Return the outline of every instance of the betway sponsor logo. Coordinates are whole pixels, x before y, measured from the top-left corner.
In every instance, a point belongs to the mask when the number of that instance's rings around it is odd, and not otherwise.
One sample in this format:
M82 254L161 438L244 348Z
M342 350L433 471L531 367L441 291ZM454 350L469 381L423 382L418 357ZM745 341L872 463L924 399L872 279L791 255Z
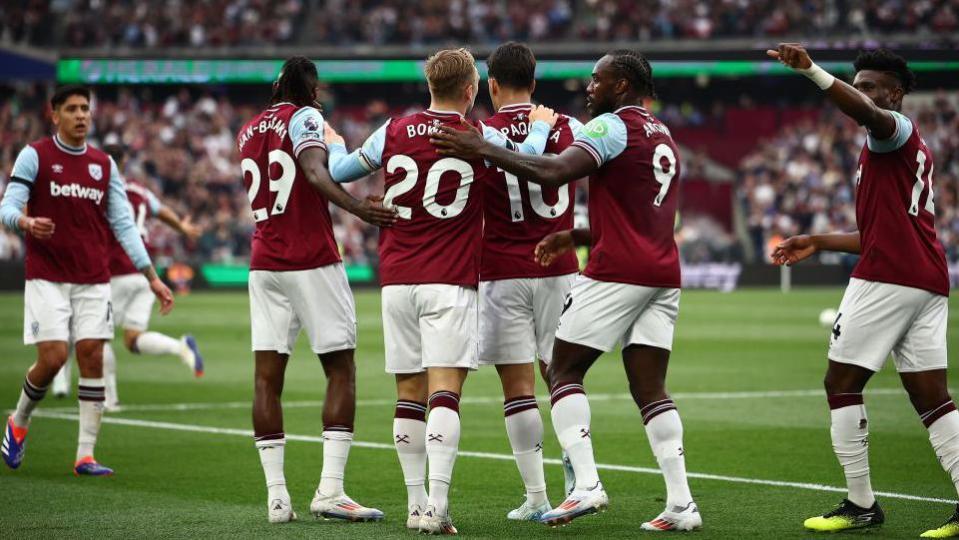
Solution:
M91 187L86 187L76 183L68 184L60 184L50 181L50 192L52 197L72 197L90 200L99 206L104 195L104 190L98 189Z

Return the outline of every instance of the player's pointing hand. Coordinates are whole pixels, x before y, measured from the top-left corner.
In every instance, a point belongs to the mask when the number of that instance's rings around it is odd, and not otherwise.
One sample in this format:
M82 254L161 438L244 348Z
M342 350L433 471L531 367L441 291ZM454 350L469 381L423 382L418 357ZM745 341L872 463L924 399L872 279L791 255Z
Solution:
M767 56L778 60L785 65L793 69L806 69L812 67L812 61L809 55L803 46L797 43L780 43L776 50L767 50Z
M465 159L474 159L479 157L482 146L485 142L482 133L476 128L463 120L460 125L456 127L444 125L437 128L430 137L430 142L437 147L437 152L442 155L453 155Z

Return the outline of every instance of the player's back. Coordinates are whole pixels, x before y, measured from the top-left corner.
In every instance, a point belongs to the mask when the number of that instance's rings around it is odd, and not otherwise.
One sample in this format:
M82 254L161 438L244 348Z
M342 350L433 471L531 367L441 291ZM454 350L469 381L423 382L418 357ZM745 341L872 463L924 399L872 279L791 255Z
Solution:
M311 147L325 148L322 138L324 120L313 107L298 107L289 103L280 103L270 107L255 117L241 129L236 139L241 156L241 168L256 227L252 241L251 270L289 271L311 269L339 262L340 258L333 234L327 199L310 185L296 159L300 152Z
M861 152L857 177L856 213L861 239L861 257L854 270L852 277L918 288L944 295L949 295L949 278L944 249L936 237L933 186L933 156L923 140L915 123L911 122L911 130L905 142L897 149L884 152L871 150L868 141ZM901 129L906 117L896 117Z
M485 184L484 219L481 277L484 281L504 279L546 277L575 273L578 269L578 261L573 251L565 254L551 266L544 268L534 261L533 252L537 243L550 233L572 229L575 197L575 182L558 188L541 186L497 169ZM514 142L522 142L527 137L531 104L518 104L502 107L492 116L484 121L485 125L499 130ZM570 118L560 114L547 139L544 154L559 154L572 143L574 136Z
M681 284L678 251L674 237L675 216L678 204L679 154L668 128L642 107L627 106L596 118L583 128L583 133L574 144L590 152L601 166L590 178L589 213L592 242L589 262L583 274L598 280L627 283L652 287L678 288Z
M159 209L159 202L155 196L145 185L129 177L126 181L126 195L134 221L146 247L149 251L149 238L147 224L147 218L156 215ZM111 237L109 258L110 276L133 274L138 272L129 257L116 239Z
M441 125L460 125L461 117L458 113L427 111L392 119L386 126L381 164L385 172L384 204L395 207L400 217L392 227L382 229L380 235L380 280L382 285L437 283L476 287L478 280L483 221L483 183L491 171L481 160L467 161L457 158L440 156L429 140L429 134Z

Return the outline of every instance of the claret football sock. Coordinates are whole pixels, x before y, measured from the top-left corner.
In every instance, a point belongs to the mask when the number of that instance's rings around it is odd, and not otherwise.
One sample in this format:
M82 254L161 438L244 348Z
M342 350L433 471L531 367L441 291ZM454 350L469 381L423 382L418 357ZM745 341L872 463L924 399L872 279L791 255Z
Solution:
M650 446L663 474L667 489L667 509L686 507L692 500L687 479L683 443L683 427L680 417L672 400L667 398L644 406L641 410Z
M103 404L105 397L104 378L85 378L81 377L78 384L79 416L79 427L78 444L76 457L78 461L88 456L93 456L95 447L100 429L103 411Z
M427 457L426 450L426 404L407 400L398 400L396 406L393 427L394 443L403 473L408 493L408 506L418 505L422 510L426 506L428 497L425 486Z
M289 501L289 495L287 490L284 469L285 433L279 433L256 437L255 444L258 451L266 482L269 500L280 499L284 501Z
M353 437L352 426L340 425L325 426L322 434L323 440L323 462L319 492L323 495L332 497L343 494L343 485L344 473Z
M28 427L32 413L39 403L44 397L47 391L47 387L39 387L30 382L28 375L24 380L20 397L18 401L16 409L13 415L13 421L16 426L21 427Z
M184 346L182 341L157 332L148 331L141 334L136 338L135 345L136 352L141 354L156 355L170 354L179 355Z
M430 410L426 425L426 449L429 466L429 495L427 506L433 506L438 516L447 516L449 507L448 494L457 453L460 436L459 395L449 391L439 391L432 394L429 399Z
M560 443L569 458L575 473L576 489L589 490L596 486L599 480L592 449L590 429L590 409L583 385L576 383L558 383L551 392L551 414L553 425Z
M528 503L533 507L539 507L547 501L542 449L544 429L535 396L521 396L504 401L505 424L508 436L518 468L526 489Z
M937 456L943 468L950 476L951 480L959 493L959 413L953 401L949 400L932 410L920 415L924 424L928 429L930 441Z
M846 477L849 501L862 508L871 508L875 500L871 484L868 454L868 422L866 411L861 393L845 393L827 396L831 412L831 428L830 432L834 451Z

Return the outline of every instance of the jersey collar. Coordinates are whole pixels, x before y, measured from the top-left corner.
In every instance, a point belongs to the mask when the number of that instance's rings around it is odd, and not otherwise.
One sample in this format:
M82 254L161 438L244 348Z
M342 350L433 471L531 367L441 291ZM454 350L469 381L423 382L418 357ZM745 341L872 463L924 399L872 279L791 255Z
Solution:
M504 106L499 109L496 113L507 113L527 110L532 109L533 105L530 103L518 103Z
M648 114L647 110L643 107L634 105L630 105L628 106L624 106L617 109L612 113L615 114L628 109L634 109L644 114Z
M452 111L443 111L439 110L425 109L424 114L432 116L443 117L448 117L452 116L459 117L463 117L463 115L458 112Z
M62 151L69 154L76 155L82 155L86 153L87 147L86 141L82 146L78 147L73 147L66 144L60 140L59 135L54 133L53 140L57 148Z

